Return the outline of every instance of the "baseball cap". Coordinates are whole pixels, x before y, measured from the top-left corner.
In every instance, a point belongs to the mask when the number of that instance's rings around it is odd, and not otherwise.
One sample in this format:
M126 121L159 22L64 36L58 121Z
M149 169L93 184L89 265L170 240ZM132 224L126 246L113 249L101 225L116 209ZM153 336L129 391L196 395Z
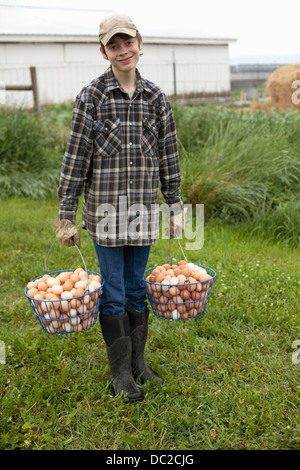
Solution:
M99 40L105 47L110 39L115 35L119 33L126 34L133 37L136 37L137 29L129 16L122 14L114 14L107 17L102 21L100 22L99 31Z

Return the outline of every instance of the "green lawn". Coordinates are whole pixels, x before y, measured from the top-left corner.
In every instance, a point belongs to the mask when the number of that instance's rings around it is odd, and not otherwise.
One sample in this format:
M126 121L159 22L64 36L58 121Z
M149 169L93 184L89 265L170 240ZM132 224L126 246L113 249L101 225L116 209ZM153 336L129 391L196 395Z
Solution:
M58 217L56 199L34 200L24 198L1 201L0 266L1 273L0 340L5 347L5 363L0 364L0 449L110 449L150 450L243 449L300 449L299 404L299 364L292 360L294 342L300 339L299 304L299 249L249 236L242 228L229 226L213 220L206 224L204 246L199 252L187 251L188 261L211 267L217 274L210 299L204 316L195 320L175 322L162 320L151 315L146 353L149 364L166 380L163 386L143 385L144 401L130 404L111 394L108 380L109 372L104 343L99 325L84 333L65 337L48 335L41 328L24 293L27 282L43 273L45 257L56 236L50 219ZM57 243L49 255L47 266L49 271L75 268L82 264L76 249L64 247ZM92 243L85 231L82 235L82 251L88 270L99 271ZM149 268L168 260L168 241L161 240L151 249ZM183 257L175 240L172 244L172 257L177 261Z

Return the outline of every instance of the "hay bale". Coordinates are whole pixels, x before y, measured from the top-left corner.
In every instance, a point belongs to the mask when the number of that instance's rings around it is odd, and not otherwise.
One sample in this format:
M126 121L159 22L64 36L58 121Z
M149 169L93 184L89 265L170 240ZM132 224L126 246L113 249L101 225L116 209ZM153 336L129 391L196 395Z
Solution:
M253 99L252 106L253 109L265 109L267 110L273 108L280 110L290 109L295 110L300 109L300 93L296 91L299 89L299 83L296 88L292 86L296 80L300 80L300 64L292 64L281 67L273 72L266 82L266 94L269 99L263 103L258 103Z

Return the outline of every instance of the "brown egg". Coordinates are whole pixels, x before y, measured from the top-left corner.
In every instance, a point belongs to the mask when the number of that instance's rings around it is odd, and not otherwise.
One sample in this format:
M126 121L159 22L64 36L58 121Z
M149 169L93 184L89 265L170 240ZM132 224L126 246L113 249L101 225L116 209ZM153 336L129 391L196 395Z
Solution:
M172 314L171 310L167 309L164 316L166 316L164 317L169 319L172 318Z
M81 280L83 280L87 279L87 273L83 270L81 271L80 271L78 275Z
M207 281L213 278L208 274L204 272L200 272L199 280L202 281Z
M39 282L43 282L47 283L47 279L51 276L48 274L46 274L42 276L38 281Z
M44 298L44 297L43 293L38 293L34 295L34 299L37 300L43 300Z
M44 315L44 311L42 310L41 303L40 301L36 301L34 302L35 306L35 310L38 314L39 315L43 316Z
M85 270L82 269L84 268L78 268L73 272L78 275L79 275L80 272Z
M177 267L173 269L174 273L174 274L176 277L181 274L181 269L178 267Z
M49 313L50 309L51 309L51 305L49 301L46 300L41 302L41 308L44 313Z
M60 282L63 283L70 277L71 273L70 271L70 273L66 272L64 272L60 273L57 277L57 280L58 278Z
M37 285L38 290L41 291L46 291L48 287L47 286L46 282L42 281L40 281Z
M30 290L32 288L36 288L37 286L38 281L37 280L35 281L30 281L27 285L27 290Z
M69 313L70 313L70 321L72 325L76 324L76 323L81 321L79 317L77 315L77 310L72 308Z
M79 325L73 325L72 327L72 331L75 332L81 332L83 328L83 325L80 323L77 324Z
M156 275L160 273L160 270L157 268L155 268L153 269L151 274Z
M59 319L60 323L63 323L65 321L69 321L70 318L67 312L63 311L61 314L60 318Z
M178 266L187 265L186 261L182 260L180 262L179 260Z
M175 286L171 286L169 292L170 292L170 296L172 297L176 296L177 291L177 287Z
M61 294L63 291L63 286L61 285L56 285L52 287L52 290L53 294L57 295L61 295Z
M71 299L70 302L70 306L72 310L73 308L73 310L77 308L81 303L82 302L78 299Z
M164 280L164 276L163 275L160 271L156 274L155 279L155 283L160 283Z
M84 289L85 291L86 287L86 280L81 280L77 282L74 287L75 287L76 291L78 289Z
M82 304L78 306L77 310L78 314L82 314L86 312L87 311L87 307L83 302Z
M167 270L171 268L171 265L169 264L164 264L163 267L166 271Z
M46 327L47 331L51 334L55 334L56 332L56 330L50 321L49 323Z
M160 301L159 300L161 292L159 292L153 291L151 295L152 299L156 301Z
M184 288L181 292L181 296L184 302L192 300L190 291L189 290L189 289Z
M70 291L72 290L74 285L72 281L70 279L66 281L63 285L63 290L66 291Z
M85 290L81 288L77 288L79 289L76 289L73 296L76 297L80 297L84 295Z
M189 272L188 268L183 266L181 270L181 274L187 277L189 273Z
M197 281L193 278L191 277L187 279L186 282L188 284L188 288L189 288L191 292L195 290L196 290L196 285Z
M198 313L202 312L205 306L205 301L203 300L201 301L195 301L194 305L196 310L197 310Z
M51 296L53 296L49 299L52 301L56 301L60 300L59 296L56 295L52 293ZM59 302L56 303L59 304Z
M61 311L64 312L68 312L70 307L69 301L67 300L62 300L60 303Z
M75 273L71 274L71 275L69 279L72 281L73 281L74 284L79 281L80 281L80 277L76 274Z
M166 269L162 266L158 266L157 268L160 272L164 272L165 270Z
M27 295L32 298L35 298L35 294L36 296L39 292L40 291L36 288L32 288L27 291Z
M197 282L198 281L200 280L200 272L199 271L196 271L194 272L193 273L194 280L195 278Z
M199 293L201 293L201 292L203 289L203 284L201 282L197 282L195 291Z
M198 300L201 298L201 293L196 290L191 293L191 298L193 301Z
M166 271L169 276L170 274L171 278L175 276L174 271L174 270L170 268L171 269L169 269Z
M181 295L177 295L177 296L172 297L172 303L183 303L183 299L182 299Z
M187 311L185 304L177 304L177 311L181 314L182 314Z
M197 308L192 308L189 313L189 316L193 318L194 318L198 315L198 311Z
M162 303L161 302L158 306L158 311L159 309L160 314L164 313L168 310L168 306L166 304Z

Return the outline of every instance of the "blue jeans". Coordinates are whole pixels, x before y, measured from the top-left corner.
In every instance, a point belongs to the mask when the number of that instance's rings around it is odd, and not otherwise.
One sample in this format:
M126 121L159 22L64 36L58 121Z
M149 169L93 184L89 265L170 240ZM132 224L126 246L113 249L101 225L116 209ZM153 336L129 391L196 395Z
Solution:
M143 283L143 278L150 252L151 246L132 246L108 247L101 246L94 243L101 274L105 280L100 308L100 313L105 315L114 316L119 316L125 314L125 308L127 308L144 313L147 307L145 289Z

